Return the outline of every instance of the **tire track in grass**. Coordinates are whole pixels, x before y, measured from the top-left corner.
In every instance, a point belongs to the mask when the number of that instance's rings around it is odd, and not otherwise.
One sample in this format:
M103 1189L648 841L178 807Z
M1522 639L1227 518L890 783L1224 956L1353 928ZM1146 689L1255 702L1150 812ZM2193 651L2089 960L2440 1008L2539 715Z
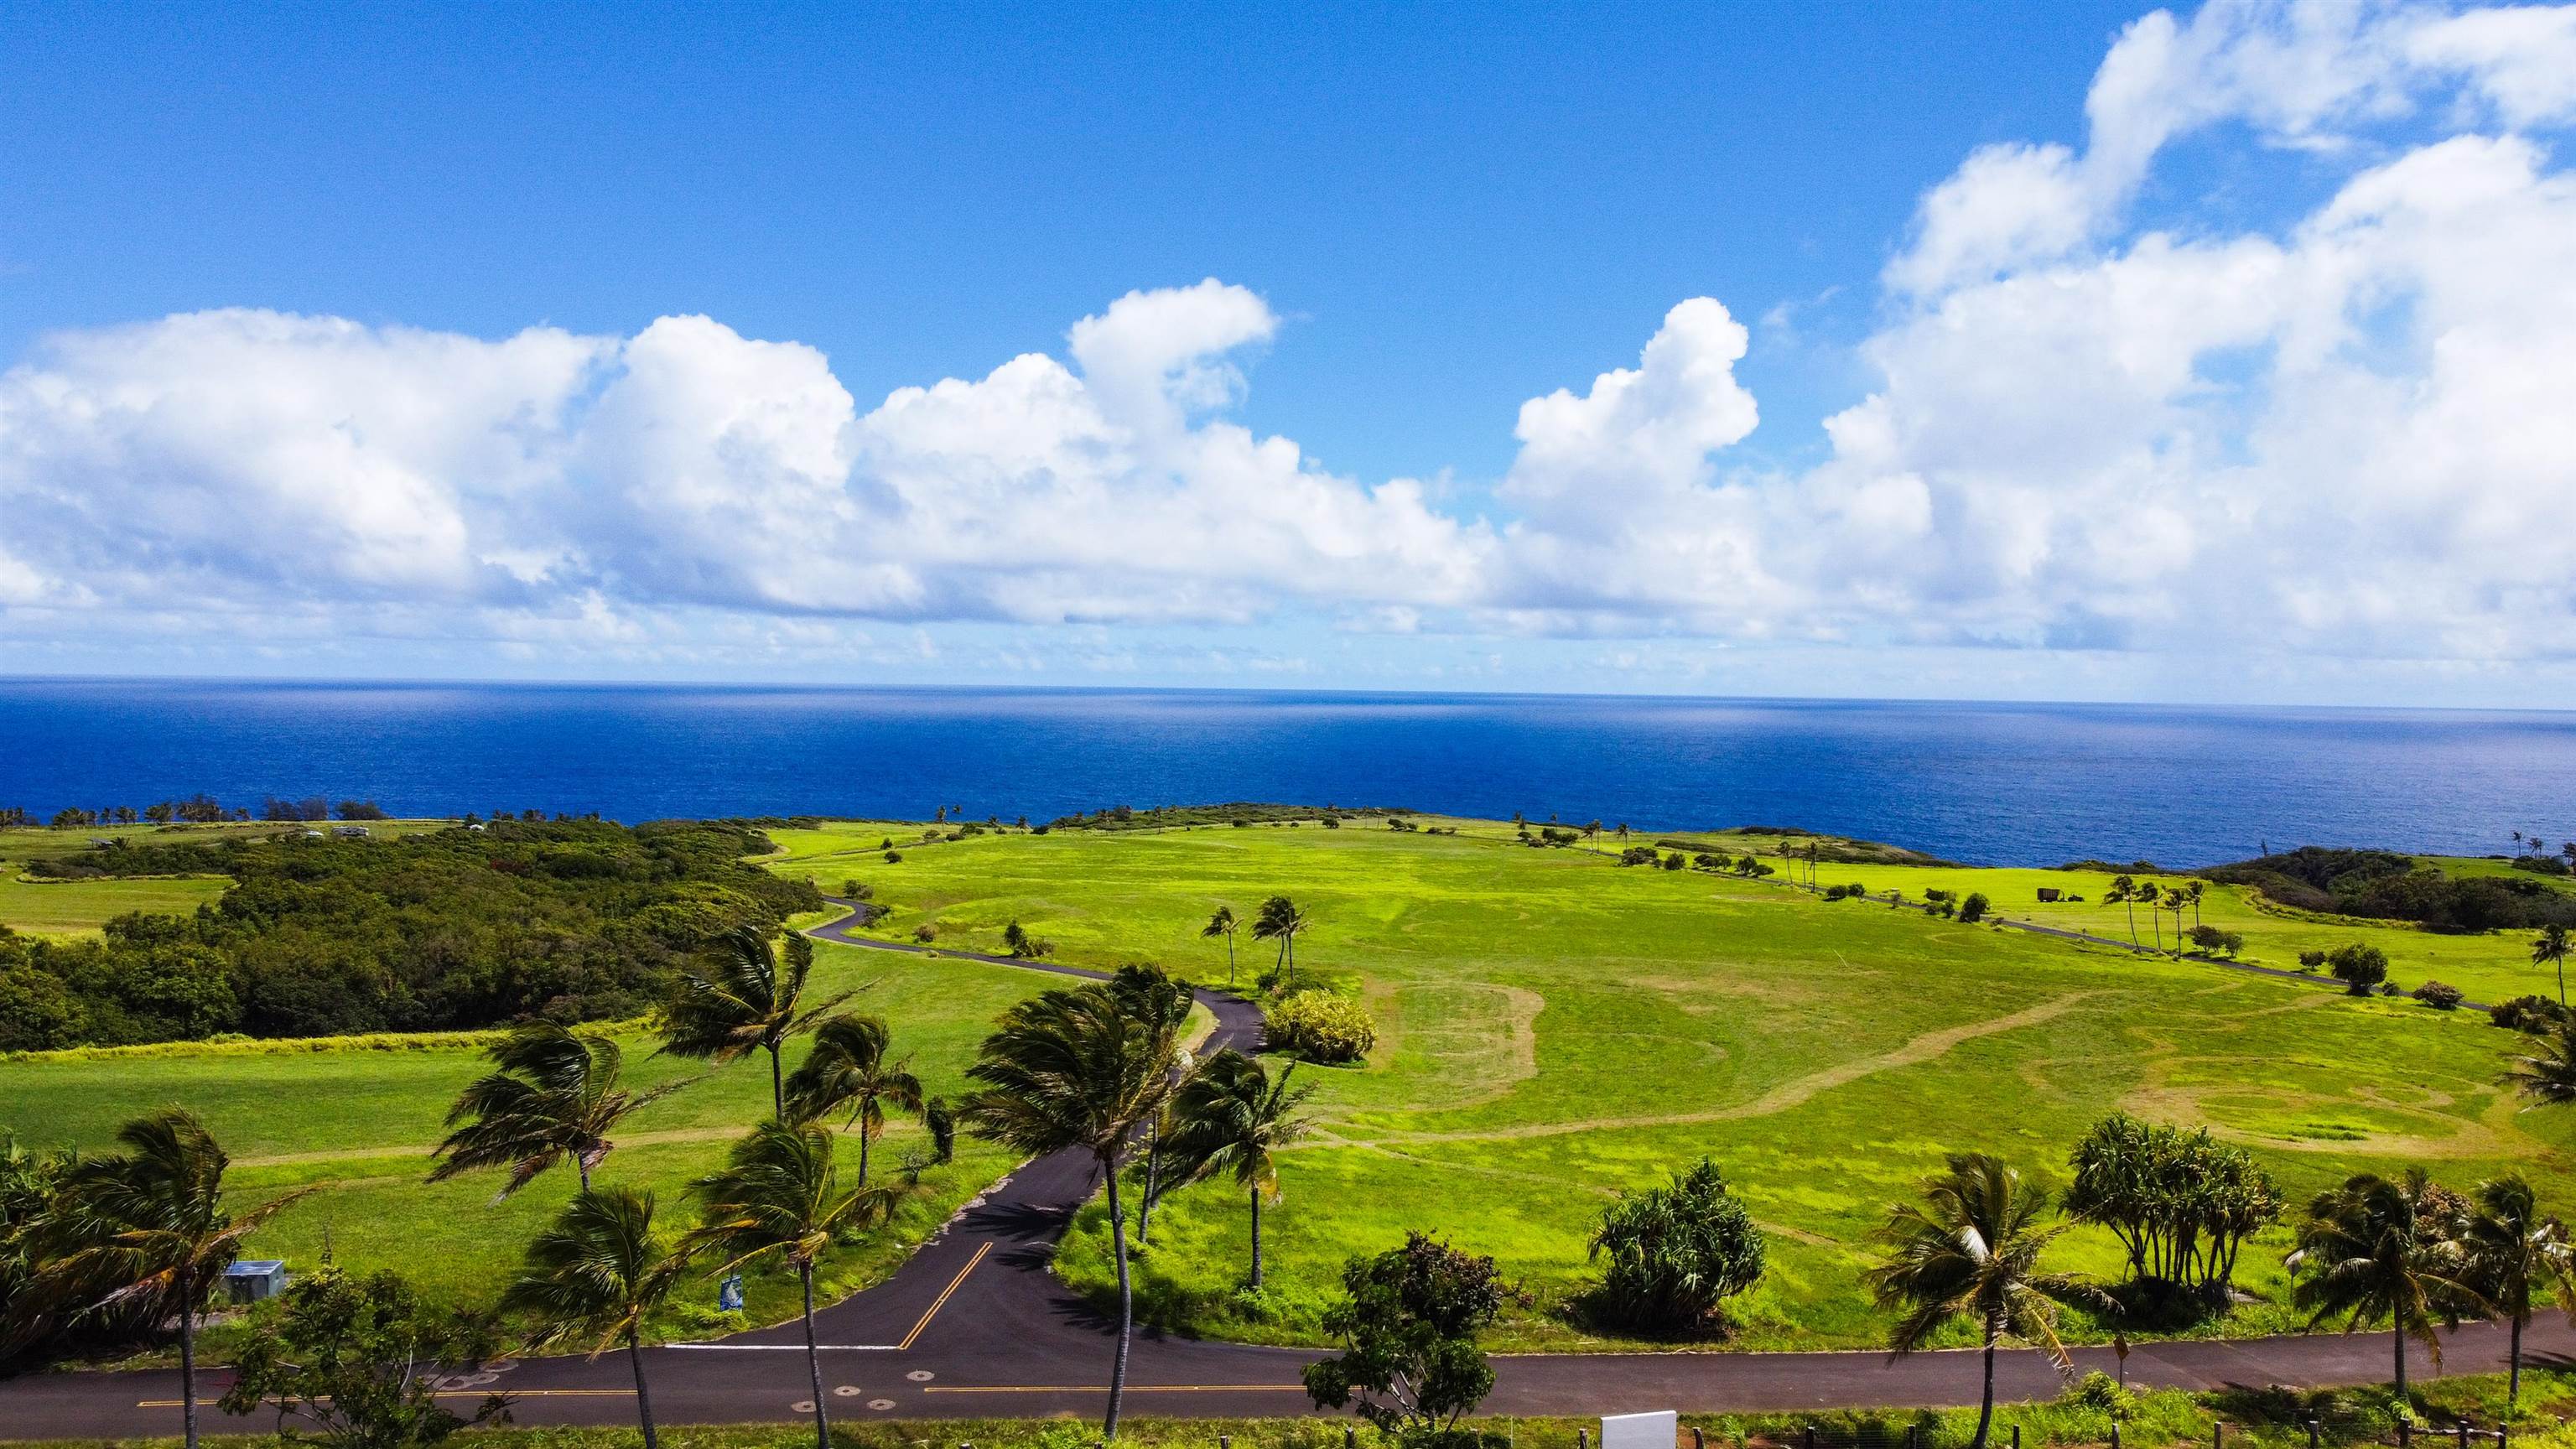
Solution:
M1969 1040L2049 1022L2107 991L2089 990L2058 997L2008 1015L1925 1033L1884 1054L1858 1058L1791 1080L1741 1104L1693 1112L1546 1123L1453 1132L1393 1132L1349 1145L1368 1147L1522 1139L1598 1131L1699 1124L1772 1115L1791 1109L1826 1091L1883 1072L1932 1061Z

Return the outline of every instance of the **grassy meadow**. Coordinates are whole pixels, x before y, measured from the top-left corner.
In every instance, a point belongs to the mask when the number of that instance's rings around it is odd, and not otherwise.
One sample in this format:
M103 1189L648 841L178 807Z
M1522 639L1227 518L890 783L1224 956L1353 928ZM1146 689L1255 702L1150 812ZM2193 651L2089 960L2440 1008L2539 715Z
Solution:
M1885 1329L1857 1282L1873 1226L1947 1150L1990 1149L2057 1183L2072 1141L2109 1111L2201 1125L2258 1153L2294 1203L2347 1172L2425 1165L2454 1186L2519 1169L2561 1210L2576 1205L2576 1114L2524 1113L2494 1083L2515 1038L2472 1014L2345 996L2297 983L1850 901L1829 904L1783 883L1615 866L1616 848L1526 849L1504 822L1420 819L1453 834L1314 825L992 833L924 843L922 823L844 822L769 832L780 848L760 863L835 892L855 878L892 910L874 930L897 940L930 923L945 950L996 951L1014 919L1075 965L1150 961L1212 985L1228 979L1225 943L1199 934L1219 903L1248 920L1265 895L1291 893L1316 923L1297 949L1302 972L1349 985L1375 1013L1380 1045L1364 1067L1304 1069L1320 1130L1284 1158L1285 1200L1264 1216L1271 1285L1259 1296L1239 1291L1248 1234L1240 1195L1206 1185L1167 1202L1137 1268L1147 1318L1229 1337L1310 1342L1343 1260L1425 1228L1498 1258L1532 1295L1495 1339L1517 1348L1617 1347L1582 1326L1586 1242L1606 1201L1711 1155L1770 1234L1770 1273L1734 1307L1738 1347L1872 1347ZM0 1058L0 1124L31 1145L103 1146L119 1120L174 1101L199 1111L231 1151L241 1198L316 1188L252 1245L290 1260L397 1266L437 1295L486 1299L574 1184L567 1170L498 1205L492 1177L423 1183L446 1103L482 1067L471 1041L374 1039L315 1050L209 1045ZM887 1019L934 1093L953 1094L991 1018L1047 978L946 956L892 957L825 945L817 953L822 990L873 984L858 1006ZM2382 945L2403 985L2438 977L2486 1001L2546 987L2520 935L2458 936L2285 912L2213 885L2201 918L2247 935L2246 959L2295 968L2297 953L2363 939ZM764 1063L747 1059L632 1118L602 1173L678 1195L767 1104ZM1823 882L1985 892L2001 916L2126 937L2126 912L2098 902L2107 874L1856 863L1821 867ZM836 1292L870 1282L1009 1163L967 1139L954 1166L930 1172L905 1219L843 1252L826 1270ZM0 887L0 920L21 928L84 919L47 892L90 889L86 910L190 908L222 882L136 880ZM2293 1328L2280 1263L2288 1232L2278 1227L2245 1251L2237 1280L2256 1294L2219 1331ZM1105 1230L1096 1204L1065 1244L1061 1271L1095 1291L1108 1285ZM628 1033L629 1069L640 1084L705 1073ZM2061 1264L2113 1276L2120 1260L2108 1236L2084 1230L2064 1240ZM711 1286L656 1327L666 1337L709 1333ZM790 1311L790 1279L752 1280L753 1320ZM1247 930L1235 947L1246 986L1272 958ZM1687 837L1774 860L1772 836ZM877 1157L890 1166L924 1139L898 1122ZM2086 904L2039 905L2041 885L2084 894Z
M474 1174L431 1186L424 1181L448 1101L487 1066L469 1043L410 1047L394 1036L318 1050L281 1050L265 1044L187 1045L26 1055L0 1061L0 1122L28 1145L106 1148L119 1122L162 1105L184 1104L205 1119L234 1160L227 1187L246 1204L297 1189L315 1189L251 1241L253 1251L309 1266L328 1244L338 1260L355 1268L395 1267L439 1298L474 1303L495 1294L514 1270L524 1244L564 1203L578 1184L567 1166L497 1204L498 1174ZM814 989L824 994L866 987L851 1006L883 1017L933 1095L954 1095L992 1016L1046 982L1039 975L972 963L905 961L819 944ZM769 1111L766 1057L756 1054L725 1067L652 1055L653 1039L634 1031L620 1033L631 1083L701 1079L630 1118L598 1176L650 1186L677 1208L689 1181L717 1166L728 1143ZM825 1280L843 1293L884 1275L962 1203L1013 1164L1008 1154L962 1138L954 1164L924 1173L921 1190L899 1220L827 1259ZM771 1322L794 1312L794 1278L775 1273L747 1278L750 1320ZM872 1152L872 1171L898 1171L906 1151L928 1152L918 1121L896 1119ZM685 1309L665 1315L661 1336L697 1338L719 1324ZM681 1297L711 1307L713 1285ZM856 1138L844 1147L855 1171Z
M2346 1173L2423 1164L2460 1187L2510 1168L2529 1173L2554 1205L2576 1201L2576 1115L2521 1112L2494 1080L2517 1039L2468 1014L2343 995L2209 966L1946 921L1866 902L1826 903L1782 884L1616 866L1606 853L1518 847L1506 825L1445 821L1459 836L1290 826L995 835L910 847L890 866L874 850L881 826L789 833L772 869L865 880L893 911L876 929L891 938L933 922L942 946L989 951L1013 919L1083 965L1152 961L1208 982L1226 979L1225 948L1198 929L1220 902L1246 917L1266 894L1290 893L1317 921L1297 950L1302 969L1357 983L1377 1019L1380 1046L1362 1069L1305 1069L1321 1131L1284 1159L1285 1201L1264 1216L1271 1286L1258 1297L1237 1291L1248 1244L1244 1203L1226 1186L1193 1188L1159 1214L1138 1282L1150 1317L1230 1337L1311 1340L1343 1259L1426 1228L1498 1258L1534 1298L1498 1338L1516 1348L1592 1346L1579 1314L1588 1237L1609 1197L1713 1155L1772 1237L1769 1276L1735 1305L1740 1346L1813 1348L1875 1345L1885 1330L1857 1282L1875 1223L1947 1150L1990 1149L2062 1183L2068 1146L2112 1110L2209 1127L2258 1153L2294 1203ZM2214 889L2203 916L2249 935L2249 956L2292 964L2306 941L2385 940L2401 981L2437 975L2479 995L2509 995L2538 985L2513 937L2437 937L2388 925L2278 918ZM2102 879L2057 872L1828 865L1822 878L1919 893L1923 885L1985 891L2006 914L2126 935L2119 909L2090 904L2039 917L2040 882L2098 897ZM2231 1333L2289 1328L2278 1227L2244 1253L2238 1281L2259 1295L2224 1326ZM1106 1286L1106 1241L1096 1204L1068 1242L1060 1264L1077 1284ZM2065 1265L2116 1275L2117 1248L2089 1230L2065 1241ZM1246 982L1271 956L1248 935L1238 943Z

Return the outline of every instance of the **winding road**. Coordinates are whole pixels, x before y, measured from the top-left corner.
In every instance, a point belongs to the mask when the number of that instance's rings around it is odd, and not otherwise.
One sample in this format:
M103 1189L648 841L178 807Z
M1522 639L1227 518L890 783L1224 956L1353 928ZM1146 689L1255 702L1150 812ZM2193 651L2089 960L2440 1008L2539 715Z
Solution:
M1096 1416L1104 1405L1115 1328L1048 1271L1055 1241L1098 1184L1088 1156L1067 1152L1031 1161L971 1202L887 1281L817 1313L831 1412L837 1419ZM1545 1354L1499 1356L1487 1413L1578 1416L1652 1409L1718 1412L1973 1405L1980 1387L1973 1350L1894 1357L1874 1352ZM656 1419L665 1424L790 1421L811 1413L801 1325L795 1321L709 1343L660 1347L646 1353ZM1128 1413L1193 1417L1258 1417L1317 1413L1298 1381L1315 1352L1200 1341L1140 1329L1130 1367ZM2131 1385L2205 1389L2384 1382L2391 1366L2389 1336L2372 1333L2133 1345L2126 1368ZM178 1377L174 1371L37 1374L0 1381L0 1440L177 1434ZM632 1382L622 1357L521 1359L448 1386L462 1402L505 1391L521 1424L632 1424ZM2502 1369L2507 1336L2493 1325L2470 1325L2446 1336L2445 1370L2456 1373ZM2009 1351L1999 1358L1999 1392L2007 1399L2046 1398L2061 1390L2055 1370L2035 1351ZM1257 1046L1260 1013L1239 996L1200 990L1217 1023L1210 1046ZM2576 1330L2552 1316L2532 1324L2525 1343L2529 1361L2576 1367ZM856 912L807 934L854 947L917 954L927 949L850 935ZM1102 972L944 950L938 955L1096 980ZM2078 1370L2118 1368L2109 1348L2076 1349ZM266 1427L262 1418L231 1422L208 1407L202 1418L210 1432ZM220 1368L200 1375L200 1395L210 1402L228 1380Z

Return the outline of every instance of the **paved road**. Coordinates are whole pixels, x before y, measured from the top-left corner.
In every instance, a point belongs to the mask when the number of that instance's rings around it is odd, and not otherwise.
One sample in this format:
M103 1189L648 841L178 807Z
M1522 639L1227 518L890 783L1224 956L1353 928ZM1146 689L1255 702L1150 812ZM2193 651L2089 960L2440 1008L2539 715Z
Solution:
M1112 1349L1111 1326L1047 1271L1055 1239L1097 1185L1086 1157L1061 1154L1030 1162L969 1205L887 1282L820 1312L818 1326L834 1413L844 1418L1027 1417L1100 1412ZM1893 1357L1875 1353L1686 1353L1501 1356L1488 1412L1581 1415L1659 1408L1731 1412L1974 1404L1979 1386L1973 1352ZM666 1424L792 1420L810 1411L800 1325L792 1323L707 1344L647 1351L657 1418ZM1205 1342L1140 1331L1130 1372L1130 1413L1250 1418L1316 1412L1297 1381L1312 1352ZM2131 1384L2196 1388L2384 1382L2391 1362L2386 1334L2140 1344L2127 1363ZM0 1382L0 1440L177 1433L175 1372L44 1374ZM537 1358L499 1367L485 1382L452 1385L462 1399L505 1390L520 1423L631 1424L631 1380L622 1359ZM2504 1366L2505 1334L2474 1324L2449 1337L2449 1372L2490 1371ZM2059 1392L2057 1375L2036 1353L2007 1352L1998 1373L2005 1397L2038 1399ZM1211 1044L1247 1047L1258 1041L1258 1010L1236 996L1200 992L1218 1022ZM2538 1361L2576 1367L2576 1331L2553 1317L2533 1325L2526 1346ZM846 920L811 934L876 950L922 950L848 935ZM1089 978L1080 968L974 956L1001 965ZM2115 1369L2109 1349L2082 1349L2079 1368ZM226 1381L220 1369L203 1375L201 1392L212 1398ZM208 1409L210 1427L235 1427Z

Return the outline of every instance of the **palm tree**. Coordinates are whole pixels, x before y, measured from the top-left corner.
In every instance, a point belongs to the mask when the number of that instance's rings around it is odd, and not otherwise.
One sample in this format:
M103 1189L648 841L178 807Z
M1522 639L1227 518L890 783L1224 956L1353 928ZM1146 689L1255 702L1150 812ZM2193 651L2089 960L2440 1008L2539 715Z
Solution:
M2530 959L2535 966L2553 966L2557 969L2559 994L2562 1007L2566 1005L2566 992L2564 966L2569 950L2569 933L2564 925L2552 924L2545 927L2532 946Z
M1140 1020L1107 987L1052 990L1009 1009L983 1044L968 1077L982 1085L964 1099L959 1116L979 1135L1031 1155L1070 1150L1089 1152L1105 1181L1118 1289L1118 1334L1103 1437L1114 1439L1122 1405L1134 1307L1116 1159L1139 1125L1152 1119L1170 1095L1185 1059L1176 1032L1160 1022Z
M1211 916L1201 932L1203 939L1221 936L1225 939L1228 955L1228 988L1232 988L1235 983L1235 938L1240 925L1230 906L1220 905Z
M2576 1023L2562 1023L2532 1054L2512 1057L2513 1065L2500 1075L2499 1083L2510 1086L2528 1100L2528 1106L2576 1104Z
M1586 825L1585 830L1587 840L1594 851L1598 854L1598 847L1597 842L1602 830L1602 822L1595 818Z
M887 1188L840 1188L832 1133L815 1123L796 1126L773 1120L761 1124L731 1149L725 1167L694 1185L702 1204L703 1224L684 1239L684 1250L713 1252L728 1258L715 1272L728 1273L758 1259L775 1258L792 1265L799 1276L818 1446L830 1449L824 1391L814 1325L814 1270L816 1261L839 1233L884 1219L896 1196Z
M1987 1153L1951 1154L1945 1171L1925 1180L1922 1204L1897 1204L1875 1236L1888 1249L1885 1258L1863 1276L1881 1307L1905 1312L1891 1335L1891 1347L1900 1354L1924 1348L1944 1324L1961 1315L1973 1316L1982 1330L1984 1383L1980 1419L1969 1449L1982 1449L1991 1427L1996 1349L2007 1335L2043 1348L2064 1376L2072 1378L2072 1363L2056 1333L2057 1304L2074 1303L2105 1313L2116 1311L2108 1295L2072 1277L2040 1272L2041 1253L2065 1228L2037 1225L2048 1204L2046 1192L2024 1186L2018 1172Z
M2163 908L2163 888L2154 882L2144 882L2137 887L2136 900L2149 906L2151 932L2156 950L2162 952L2161 925L2157 912Z
M542 1350L585 1340L592 1361L622 1340L630 1361L645 1447L655 1449L658 1442L640 1344L641 1321L667 1297L687 1263L669 1236L655 1227L656 1201L653 1194L626 1186L582 1191L530 1245L525 1270L501 1295L499 1310L532 1314L539 1321L528 1347Z
M2532 1316L2534 1288L2550 1293L2564 1310L2576 1315L2576 1250L2563 1223L2538 1211L2533 1190L2521 1176L2513 1175L2480 1183L2473 1196L2474 1210L2458 1236L2479 1294L2510 1320L2508 1418L2517 1404L2524 1331Z
M2188 884L2185 893L2193 915L2193 922L2195 929L2202 924L2201 913L2201 904L2206 893L2207 881L2196 879Z
M1227 1048L1213 1057L1176 1092L1175 1111L1181 1122L1175 1149L1185 1168L1175 1176L1194 1178L1207 1173L1226 1173L1248 1192L1251 1217L1249 1287L1262 1287L1261 1210L1264 1197L1279 1197L1275 1153L1303 1137L1313 1124L1297 1112L1314 1090L1311 1086L1292 1089L1293 1062L1273 1082L1257 1060Z
M1172 980L1164 971L1150 965L1132 964L1118 968L1107 988L1130 1016L1153 1027L1178 1033L1185 1025L1195 1000L1188 988ZM1160 1174L1161 1158L1169 1147L1176 1125L1167 1102L1145 1125L1146 1153L1142 1190L1139 1195L1137 1240L1140 1246L1149 1242L1151 1214L1166 1189ZM1177 1071L1184 1077L1193 1069L1186 1052Z
M881 1019L849 1014L822 1023L803 1064L785 1082L791 1122L809 1122L848 1108L847 1126L858 1127L860 1146L858 1184L863 1188L868 1182L870 1146L884 1132L887 1109L916 1113L924 1108L924 1093L920 1081L909 1069L909 1058L888 1061L889 1031Z
M1311 919L1287 897L1282 895L1268 898L1262 906L1253 928L1255 940L1276 940L1279 944L1278 966L1290 982L1294 979L1293 940L1311 925Z
M77 1162L66 1171L47 1229L53 1259L38 1273L40 1299L87 1298L92 1309L136 1307L155 1323L175 1312L180 1329L184 1442L193 1449L198 1439L194 1347L195 1323L247 1236L312 1189L289 1193L237 1216L224 1212L223 1180L229 1159L197 1117L173 1108L123 1124L115 1135L125 1152Z
M2485 1306L2467 1280L2465 1255L2454 1238L2454 1223L2465 1207L2455 1195L2433 1185L2422 1169L2410 1169L2402 1182L2363 1173L2315 1196L2287 1263L2298 1275L2293 1304L2311 1313L2310 1328L2337 1314L2346 1316L2346 1331L2387 1318L2394 1331L2394 1385L2401 1407L2407 1403L2407 1340L2421 1341L2437 1366L2441 1362L2436 1320L2455 1325L2461 1313Z
M2139 948L2135 935L2134 903L2139 897L2139 887L2132 877L2125 873L2115 877L2103 897L2104 903L2119 903L2127 906L2128 925L2132 936L2133 951Z
M511 1172L499 1195L506 1198L567 1157L575 1164L584 1191L590 1188L592 1171L614 1147L607 1134L623 1117L687 1085L676 1081L635 1094L619 1089L623 1053L607 1036L580 1036L555 1023L537 1022L517 1028L485 1051L497 1070L474 1081L461 1092L444 1119L453 1129L432 1153L440 1160L428 1179L433 1183L470 1171L507 1166Z
M807 1030L856 992L844 992L808 1009L802 1004L812 965L812 943L801 935L790 935L783 968L766 935L746 925L719 936L712 963L683 970L679 990L664 1012L662 1052L727 1064L755 1048L766 1050L772 1065L774 1115L783 1121L787 1117L780 1054L785 1039Z

